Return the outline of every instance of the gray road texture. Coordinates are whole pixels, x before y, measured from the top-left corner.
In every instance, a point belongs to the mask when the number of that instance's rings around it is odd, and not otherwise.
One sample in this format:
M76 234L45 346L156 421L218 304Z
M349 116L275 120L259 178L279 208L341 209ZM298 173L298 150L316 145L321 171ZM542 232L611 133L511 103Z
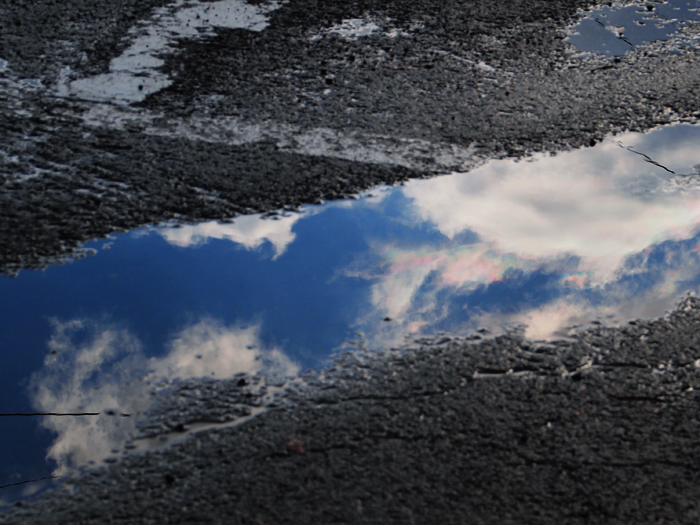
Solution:
M129 46L128 31L166 1L159 0L73 1L5 1L0 7L0 56L10 64L0 79L0 174L0 272L41 266L67 255L87 239L155 222L230 218L236 214L269 211L346 196L373 185L472 167L483 159L590 145L614 131L647 129L671 121L692 121L700 115L697 100L700 84L696 50L678 56L652 46L614 61L574 58L561 30L588 0L493 2L476 1L328 1L290 0L269 14L270 26L262 32L219 28L211 38L181 41L179 52L166 56L163 70L172 74L174 84L127 109L101 104L108 117L85 117L101 105L56 96L61 69L70 66L74 80L108 71L109 61ZM372 19L382 30L353 41L327 31L347 18ZM25 79L41 79L43 88L28 88Z
M179 54L168 55L164 69L173 73L173 85L129 109L106 106L104 122L87 119L97 104L55 96L61 68L69 65L77 78L107 72L109 60L123 52L128 29L165 1L135 0L11 1L0 3L0 56L10 64L0 79L0 270L6 273L47 264L69 254L86 239L155 222L230 218L240 213L265 212L344 196L373 185L469 167L484 159L591 145L613 131L639 130L700 117L698 51L669 55L659 43L612 61L572 57L560 31L587 1L375 0L291 0L270 14L270 25L265 31L219 30L214 37L182 44ZM364 359L347 358L288 394L287 401L237 427L204 432L164 450L138 454L0 516L2 523L557 523L697 523L700 511L698 382L700 303L689 298L670 317L615 329L595 328L568 342L536 344L514 334L481 340L453 337L419 341L403 351ZM352 41L323 32L344 19L370 16L385 32ZM233 381L213 389L217 397L182 422L221 418L220 399L240 400L247 386ZM44 87L33 88L22 80L40 77Z

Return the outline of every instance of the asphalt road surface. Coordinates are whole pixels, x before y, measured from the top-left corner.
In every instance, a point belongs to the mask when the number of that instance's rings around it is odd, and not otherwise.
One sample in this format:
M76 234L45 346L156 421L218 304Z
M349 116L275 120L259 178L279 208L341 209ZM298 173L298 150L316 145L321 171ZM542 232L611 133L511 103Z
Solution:
M0 5L0 271L11 274L71 257L85 240L155 222L229 219L240 213L269 212L347 196L377 184L470 168L489 159L592 145L614 131L647 129L671 122L694 122L700 116L698 50L673 53L664 42L641 47L615 60L576 55L562 31L588 1L377 0L241 2L232 22L203 21L197 8L181 19L160 0L10 1ZM536 345L516 333L482 339L448 337L414 342L410 348L369 358L340 360L333 371L307 377L307 386L288 392L287 401L236 427L203 432L163 450L137 454L1 515L2 523L183 523L696 523L700 517L698 382L700 303L690 297L668 318L614 328L594 328L571 341ZM147 27L171 28L165 45ZM237 381L220 385L235 392L248 387Z

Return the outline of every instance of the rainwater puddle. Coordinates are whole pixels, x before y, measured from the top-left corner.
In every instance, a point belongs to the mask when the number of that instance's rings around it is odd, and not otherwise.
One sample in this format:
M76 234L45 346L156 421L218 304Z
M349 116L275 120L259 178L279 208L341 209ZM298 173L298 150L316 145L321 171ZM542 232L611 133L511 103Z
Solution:
M301 212L266 220L250 215L231 222L142 229L87 244L95 255L41 271L22 271L17 278L0 277L1 412L93 412L101 415L80 417L2 417L0 485L66 473L119 454L134 428L134 417L119 416L145 410L157 385L181 378L225 378L243 372L292 377L304 368L321 368L335 351L354 347L379 348L401 344L405 338L442 331L464 333L483 327L496 331L520 326L532 338L565 337L591 321L613 324L632 318L660 316L675 306L682 295L696 292L700 283L700 126L676 125L644 134L627 133L590 148L522 161L496 160L472 171L376 189L358 199L302 208ZM46 486L39 483L1 489L6 503Z
M689 31L689 23L700 23L700 3L696 0L670 0L662 1L654 0L623 6L619 5L603 6L585 13L585 17L570 28L567 40L577 48L583 51L598 53L609 57L622 55L635 47L654 41L674 39L677 51L684 47L700 47L700 38L697 31Z

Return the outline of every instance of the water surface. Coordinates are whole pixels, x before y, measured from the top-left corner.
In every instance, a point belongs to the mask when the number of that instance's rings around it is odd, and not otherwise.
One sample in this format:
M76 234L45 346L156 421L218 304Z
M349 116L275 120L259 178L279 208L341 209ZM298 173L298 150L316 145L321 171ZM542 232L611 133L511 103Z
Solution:
M566 39L581 51L595 52L609 57L621 55L639 46L653 41L674 39L676 43L676 51L688 46L700 48L700 40L697 33L686 31L690 23L700 23L700 5L697 0L667 0L642 2L624 6L618 5L604 6L588 11L580 21L570 28L570 34Z
M700 282L700 127L679 124L645 134L626 133L587 149L518 161L496 160L470 172L408 182L403 186L376 189L358 199L305 207L298 213L263 219L257 216L239 217L232 222L146 228L87 244L95 255L40 271L22 271L17 278L0 277L0 371L1 377L0 412L98 412L92 417L1 418L3 458L0 462L0 484L67 473L119 454L134 427L133 418L118 418L119 412L136 413L147 408L153 389L176 378L227 377L243 372L290 376L305 368L321 368L336 350L356 346L379 348L399 344L407 337L443 331L465 333L482 327L494 331L517 328L536 339L568 336L592 321L613 324L632 318L660 316L673 307L683 294L696 292ZM6 502L41 488L42 483L1 490Z

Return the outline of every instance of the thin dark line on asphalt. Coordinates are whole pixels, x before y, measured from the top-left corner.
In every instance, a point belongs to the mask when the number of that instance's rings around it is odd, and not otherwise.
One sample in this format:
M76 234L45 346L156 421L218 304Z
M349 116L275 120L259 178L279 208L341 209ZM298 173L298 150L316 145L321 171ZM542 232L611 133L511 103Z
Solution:
M124 417L131 417L131 414L123 413L119 412L111 411L99 412L91 412L69 413L44 412L26 413L0 413L0 417L22 417L45 416L95 416L103 414L112 416L117 415Z
M619 39L625 42L631 46L632 47L634 47L634 44L632 43L626 38L622 35L619 35L618 38ZM597 17L593 20L602 27L607 29L607 26Z
M0 417L11 417L34 416L89 416L100 415L100 412L94 412L72 413L59 413L51 412L45 413L37 412L35 413L0 413Z
M665 170L670 173L675 175L675 172L664 166L651 158L647 155L643 153L639 152L635 150L630 146L626 147L619 141L615 142L619 147L624 148L631 152L639 155L644 157L646 162L650 163L659 167Z
M21 485L29 483L35 482L52 479L56 479L60 477L58 476L47 476L49 477L35 478L37 479L27 480L23 481L4 485L0 485L0 489L15 486Z

